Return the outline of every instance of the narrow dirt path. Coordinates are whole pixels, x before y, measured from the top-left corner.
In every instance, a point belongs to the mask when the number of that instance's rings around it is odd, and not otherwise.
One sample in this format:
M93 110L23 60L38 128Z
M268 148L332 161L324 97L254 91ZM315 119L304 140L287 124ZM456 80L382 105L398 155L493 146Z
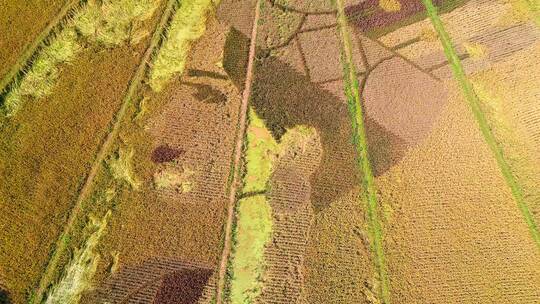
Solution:
M31 44L27 45L24 51L15 64L10 67L7 73L0 81L0 96L14 80L21 71L28 63L29 61L43 45L60 23L66 19L69 15L81 2L80 0L72 0L67 3L64 6L60 11L47 25Z
M61 257L65 251L67 246L63 239L70 235L72 227L81 214L82 210L82 204L87 198L91 192L93 187L93 183L101 164L109 153L119 131L120 124L137 91L145 76L148 65L154 52L162 38L168 24L168 22L177 2L176 0L168 0L159 23L154 32L148 48L145 52L138 67L131 81L121 106L111 123L111 129L101 147L76 201L67 221L64 230L55 244L55 249L50 259L42 276L38 287L33 298L28 302L32 304L37 304L41 303L50 284Z
M248 64L246 73L246 77L242 97L239 118L238 130L235 149L234 159L232 165L232 182L229 191L229 199L225 231L224 246L219 269L217 290L216 295L216 304L223 304L223 291L225 284L225 276L227 269L228 259L230 254L231 246L232 223L234 218L234 209L237 192L241 184L240 168L242 156L242 150L247 123L246 119L247 115L248 105L251 94L251 89L253 77L254 62L256 51L257 28L260 15L260 8L261 0L257 0L255 6L255 14L253 22L249 52Z

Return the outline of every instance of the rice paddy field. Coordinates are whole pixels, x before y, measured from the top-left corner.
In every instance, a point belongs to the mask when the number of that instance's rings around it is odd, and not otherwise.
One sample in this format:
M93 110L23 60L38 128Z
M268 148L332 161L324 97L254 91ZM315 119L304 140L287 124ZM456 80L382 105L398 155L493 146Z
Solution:
M151 0L26 1L0 0L0 304L263 304L391 304L465 303L540 304L540 2L536 0Z

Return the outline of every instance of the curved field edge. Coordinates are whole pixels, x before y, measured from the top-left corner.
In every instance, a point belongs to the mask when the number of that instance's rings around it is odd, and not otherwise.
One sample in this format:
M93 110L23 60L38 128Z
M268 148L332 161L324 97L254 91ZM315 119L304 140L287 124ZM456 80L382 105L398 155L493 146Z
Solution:
M367 214L370 238L372 245L372 252L376 265L377 273L380 284L379 296L382 303L390 304L390 293L389 280L387 272L386 258L383 247L383 235L381 222L378 212L378 205L377 192L368 153L367 138L364 122L364 116L361 103L359 83L354 66L350 36L348 32L348 23L342 0L333 0L337 9L339 30L342 42L341 50L342 54L341 56L344 74L344 85L353 131L353 142L356 148L358 155L358 168L362 175L362 181L367 201Z
M134 75L131 80L129 87L120 108L114 117L110 131L107 136L99 151L86 180L70 213L64 229L54 246L54 250L41 278L40 282L34 295L30 298L29 303L41 303L57 272L61 258L66 252L69 238L74 225L76 221L80 216L83 211L82 206L92 188L95 177L101 164L110 152L110 149L119 131L119 123L124 116L128 107L132 102L138 88L146 74L146 72L150 58L161 41L163 33L167 25L171 15L177 2L176 0L169 0L161 16L161 19L155 30L149 45Z
M16 62L9 68L7 72L0 81L0 92L4 92L9 85L31 60L58 26L74 11L81 2L80 0L71 0L66 3L59 12L47 25L33 41L33 42L25 47L23 53L18 58Z
M454 76L458 83L472 111L484 138L495 158L502 174L507 184L510 188L513 196L517 204L530 231L532 238L540 250L540 232L527 203L522 188L513 174L510 166L505 157L501 148L498 144L495 137L490 128L487 120L481 108L481 102L474 89L472 84L466 76L464 69L451 40L441 20L438 15L437 9L433 4L431 0L422 0L435 30L437 32L447 58L451 66Z

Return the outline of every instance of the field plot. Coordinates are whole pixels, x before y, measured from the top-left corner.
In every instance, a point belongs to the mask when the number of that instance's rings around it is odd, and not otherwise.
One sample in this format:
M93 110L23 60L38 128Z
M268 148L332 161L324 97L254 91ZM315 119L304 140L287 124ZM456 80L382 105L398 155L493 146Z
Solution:
M136 266L127 266L120 269L107 279L102 287L95 293L89 296L87 300L91 303L107 302L110 303L185 303L187 304L200 302L204 303L210 300L213 295L214 282L208 282L214 270L199 265L183 262L169 258L153 258Z
M436 35L429 27L429 21L423 21L385 35L381 33L361 32L366 29L354 22L350 23L355 47L353 53L362 87L362 92L368 117L367 122L369 146L376 173L384 183L389 168L405 160L421 146L427 146L426 141L432 137L433 129L447 113L448 103L455 101L456 91L445 79L451 76L440 71L450 69L438 43ZM256 75L260 80L255 83L253 102L256 110L277 138L294 125L290 120L299 119L303 124L310 125L294 116L294 109L303 108L302 114L314 110L304 105L312 100L318 103L313 108L325 107L325 92L331 92L336 98L343 97L343 88L339 63L339 38L334 35L336 22L333 16L323 16L332 7L322 7L317 10L308 5L304 6L287 3L290 5L270 5L263 21L261 26L263 35L259 42L262 63L256 68ZM537 283L537 268L525 260L515 259L522 271L532 266L529 278L514 284L520 275L511 277L509 273L500 278L499 288L516 289L523 298L516 301L531 301L536 295L531 287ZM537 260L534 249L527 234L523 234L523 221L514 202L507 196L506 201L509 215L501 211L500 219L494 214L494 222L508 217L521 227L516 237L528 242L522 254L530 254ZM392 219L398 218L400 192L383 193L385 199L380 209L385 216L385 230L394 241L394 230L387 231L388 227L393 227ZM315 302L343 301L344 291L339 288L331 289L332 284L321 284L315 288L318 298L310 298ZM365 301L376 301L376 279L370 278L373 274L364 274L364 278L356 278L356 283L361 282L372 289L362 293ZM526 35L516 41L505 42L513 53L529 45L533 47L538 44L534 36L528 39ZM423 43L432 45L440 59L432 63L417 59L416 54L424 52ZM511 295L500 296L489 293L475 297L466 293L458 293L457 297L463 301L468 301L467 295L481 302L494 298L503 301L513 299ZM463 15L463 11L483 3L457 2L448 9L448 16ZM460 177L467 181L491 179L503 180L495 165L492 173L474 178L464 175ZM480 278L473 277L460 281L451 279L460 291L473 282L478 282ZM499 252L499 258L507 257L511 247L502 244L498 249L492 244L493 252ZM411 297L406 301L443 301L444 297L439 297L432 292L434 298ZM302 78L312 83L309 92L298 92ZM246 36L249 32L249 28L238 19L234 26ZM475 49L470 47L468 51L463 47L463 58L469 58ZM391 136L376 136L373 130L386 130ZM535 90L529 88L524 95L532 99L536 96ZM457 194L448 194L444 196L456 196L464 198L462 189L455 187ZM401 270L392 281L392 287L400 282ZM335 108L320 116L341 117L333 114ZM480 145L478 149L487 148L482 141L474 141L473 145ZM323 164L329 162L324 160L328 156L325 151L323 133ZM475 288L492 288L485 281ZM501 50L499 59L513 54ZM404 301L403 295L398 289L397 302ZM366 238L365 231L357 239L356 245L361 244L362 237ZM311 233L315 237L324 230L317 228ZM417 27L416 35L409 34L409 28ZM393 43L389 42L392 35L401 39ZM427 288L436 288L424 281L421 285ZM535 30L529 24L521 27L526 30ZM487 153L486 157L494 165L493 156ZM284 92L274 99L274 92L280 92L281 87ZM527 169L539 168L533 163L529 163ZM330 246L336 246L338 240L330 240ZM484 279L490 276L483 273L476 274ZM278 297L268 297L270 302L277 301ZM356 8L348 7L352 17ZM321 267L328 265L315 258ZM487 12L476 17L493 16ZM294 290L294 283L288 282L288 287ZM275 263L282 266L286 258ZM470 128L476 127L474 121L470 121ZM350 246L354 247L354 240L348 240ZM424 9L420 6L415 9L420 13ZM500 31L504 34L506 28L503 24ZM288 77L287 71L292 71L294 76ZM477 268L489 271L488 267L483 266ZM278 100L278 106L273 106L273 100ZM480 256L487 256L487 252L481 251ZM469 267L477 267L472 265L464 266L463 271ZM313 190L311 200L317 197ZM369 256L363 264L369 265ZM417 286L414 282L409 281L408 285ZM476 26L483 26L478 22L472 22ZM336 138L338 132L334 132L332 140ZM490 201L487 197L477 201ZM323 290L329 291L325 299ZM525 83L535 82L529 78ZM443 221L452 218L449 214ZM392 248L387 248L394 257ZM458 163L467 162L459 158ZM457 265L452 264L453 269L458 269ZM331 225L330 220L326 219L327 225ZM441 173L447 180L452 179ZM411 218L410 213L403 218ZM290 100L299 100L295 104ZM391 184L400 184L393 180ZM408 243L415 244L409 238ZM528 284L532 278L534 284ZM288 84L284 89L282 83ZM510 240L515 236L509 234ZM529 180L530 186L535 184ZM269 262L268 269L273 266ZM360 218L363 211L359 210ZM396 244L391 241L389 246ZM271 22L266 28L266 22ZM499 186L504 188L504 183Z
M449 89L448 105L429 140L406 156L403 162L379 179L380 191L394 211L387 234L390 238L386 248L390 258L390 274L399 273L391 278L395 302L419 301L429 303L460 302L536 303L540 298L536 287L539 283L538 251L534 239L534 232L520 211L523 207L512 194L485 136L480 131L479 125L457 87L449 77L453 75L436 72ZM520 63L519 57L530 56L530 48L537 48L536 30L532 21L509 19L512 8L508 2L469 1L465 5L441 17L458 47L458 58L462 60L481 103L481 113L487 117L490 129L509 164L519 186L524 189L526 208L538 201L535 187L529 188L534 182L531 172L539 168L532 162L524 164L523 157L527 157L527 137L517 125L511 114L502 113L503 107L515 102L512 95L500 96L495 88L506 84L493 77L486 82L484 77L496 72L506 62ZM404 56L423 59L414 62L430 71L430 58L443 63L437 67L447 69L442 48L432 42L418 40L409 47ZM405 40L427 31L422 22L396 31L382 38L388 42L395 37ZM523 94L525 102L537 94L534 90L525 89L516 94ZM503 76L507 79L520 79L516 72L507 71ZM521 78L526 86L530 76ZM420 265L429 265L425 272ZM520 111L515 103L511 108ZM466 28L458 24L469 23Z
M353 232L363 230L361 205L352 208L358 222L344 228L349 232L344 239L331 228L323 230L324 225L345 220L342 216L349 216L350 205L340 203L342 197L354 189L355 179L354 150L350 143L351 136L346 104L343 100L322 88L309 79L326 75L315 73L305 73L308 67L303 65L303 55L297 41L282 33L282 37L274 37L279 49L272 50L272 45L266 45L272 32L265 26L275 21L270 18L284 14L274 7L275 12L262 10L261 35L259 42L261 58L256 67L252 105L276 139L281 140L297 126L312 127L318 135L320 148L316 148L305 156L297 151L293 160L285 157L274 173L271 183L272 191L268 194L274 216L274 227L273 238L266 251L265 262L266 273L263 277L264 285L260 300L272 303L281 303L285 301L304 302L337 302L341 300L366 301L365 293L370 294L369 288L355 288L358 282L370 286L374 275L368 271L372 264L366 246L355 247L362 242L362 236ZM399 150L401 146L389 144L395 138L371 119L368 127L371 134L377 134L378 141L381 154L374 153L379 160L377 170L382 173L389 165L384 159L400 159L392 153ZM320 37L320 44L327 47L323 50L308 48L306 54L316 58L323 56L332 58L323 52L331 50L339 65L339 42L335 32L321 31L320 35L303 41L310 43ZM239 19L235 25L239 32L229 38L240 45L242 40L247 44L247 30ZM225 53L226 70L234 77L234 67L242 65L232 63L240 54ZM328 262L340 254L342 259L326 272ZM318 217L320 222L315 231L310 232L311 225ZM313 248L307 248L310 233L314 233ZM339 77L341 67L329 65L334 72ZM358 276L342 278L343 272L354 273ZM306 172L305 163L312 163L311 173ZM261 54L269 51L273 55L266 57ZM304 261L308 262L311 269L305 269ZM326 280L322 281L319 275L324 272ZM242 78L237 78L236 83L242 83ZM298 18L292 17L291 22L295 23ZM306 280L310 283L306 289L304 285ZM328 256L322 263L322 256ZM294 30L288 34L294 35Z
M117 110L131 76L148 43L148 39L142 39L139 43L123 44L108 51L90 41L85 49L81 51L71 64L63 65L58 72L58 78L49 95L39 98L24 98L25 104L16 115L10 118L2 117L1 168L1 184L10 186L1 188L1 233L3 244L0 254L0 267L5 274L6 282L14 302L22 302L36 284L47 262L54 241L59 237L67 217L90 166L105 135L110 121ZM156 17L147 21L141 25L150 32L154 29Z
M115 180L104 166L99 176L94 198L111 190L115 192L115 197L108 205L114 209L109 231L101 242L99 254L102 258L96 274L96 291L83 297L83 303L108 300L112 303L154 303L161 297L159 284L168 276L172 276L171 280L184 280L174 278L175 273L191 265L197 265L188 273L193 273L193 285L185 286L196 294L201 284L196 275L202 275L206 280L200 290L204 290L200 301L206 303L214 297L215 276L221 250L221 237L227 199L226 193L233 142L235 138L236 118L240 97L238 91L228 79L221 67L221 54L227 33L214 18L209 17L204 35L195 43L186 63L185 75L174 78L157 94L148 86L141 92L140 103L133 103L120 127L119 139L115 145L120 149L135 150L131 162L133 179ZM162 266L156 266L155 259L168 261ZM98 210L106 208L104 203ZM115 263L114 270L109 266Z
M17 1L1 0L0 5L1 9L0 27L2 34L0 37L0 62L2 63L0 67L0 80L3 80L10 68L15 65L22 55L30 49L34 41L47 26L55 23L57 18L61 13L64 6L73 1L65 0L57 0L51 1L45 0Z

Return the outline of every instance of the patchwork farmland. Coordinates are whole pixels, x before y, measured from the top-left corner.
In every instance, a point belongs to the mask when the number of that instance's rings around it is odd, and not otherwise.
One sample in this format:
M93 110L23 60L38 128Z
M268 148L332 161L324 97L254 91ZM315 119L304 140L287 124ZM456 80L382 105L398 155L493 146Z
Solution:
M0 303L146 304L349 303L381 304L400 303L489 303L540 304L540 3L536 0L151 0L24 1L0 0Z

